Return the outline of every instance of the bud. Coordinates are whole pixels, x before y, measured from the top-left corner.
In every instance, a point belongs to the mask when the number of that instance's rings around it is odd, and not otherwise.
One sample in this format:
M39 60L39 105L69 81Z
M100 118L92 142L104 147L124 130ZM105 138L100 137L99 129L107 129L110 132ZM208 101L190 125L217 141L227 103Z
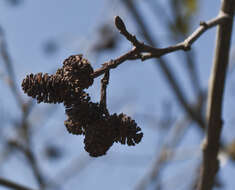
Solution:
M116 16L115 19L115 24L117 28L121 31L126 31L126 27L122 19L118 16Z

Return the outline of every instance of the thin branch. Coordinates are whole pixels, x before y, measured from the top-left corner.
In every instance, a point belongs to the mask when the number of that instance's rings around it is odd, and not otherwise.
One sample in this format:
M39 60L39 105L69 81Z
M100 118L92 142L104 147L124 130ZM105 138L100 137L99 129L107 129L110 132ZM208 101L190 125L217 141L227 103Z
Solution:
M56 189L56 190L63 186L71 180L78 175L85 169L89 166L89 164L94 160L89 157L87 157L79 156L79 158L75 158L64 168L59 171L52 179L48 180L48 182L46 185L47 189L52 189L50 190Z
M113 69L120 65L122 63L128 60L137 59L136 57L135 59L135 57L137 53L137 49L135 48L132 49L132 50L119 57L114 60L110 60L110 61L103 64L103 66L95 71L94 72L92 75L93 78L95 78L103 74L108 71L108 70Z
M22 120L26 119L30 113L33 105L34 104L32 100L31 100L26 103L24 103L17 87L16 76L14 69L12 60L10 55L8 51L7 44L5 38L4 32L2 28L0 26L0 54L2 58L5 65L8 77L9 83L8 82L11 91L12 93L23 113L23 118Z
M167 139L168 141L164 144L163 145L160 154L154 162L154 163L149 174L142 179L135 189L138 190L142 190L147 189L148 185L152 182L154 181L158 181L158 177L159 179L161 169L165 166L165 164L169 159L173 157L175 152L175 151L172 149L176 147L182 138L183 135L186 130L190 125L192 121L192 120L187 117L185 118L184 118L175 124L177 125L173 127L174 132L172 132L173 136L172 135L171 139ZM170 147L172 151L170 153L169 151L169 147Z
M159 57L166 54L176 51L181 50L187 51L190 50L191 47L194 42L205 32L209 29L218 25L225 22L225 20L229 19L230 17L226 14L219 14L217 17L209 21L205 22L201 22L199 27L187 38L182 42L172 46L170 46L166 48L153 48L151 53L150 53L147 55L142 56L143 61L144 60L154 57Z
M107 86L109 82L109 69L107 72L106 71L102 80L101 78L101 95L100 104L104 110L107 115L109 115L109 113L107 107L107 101L106 99L107 95L107 91L106 93L107 89Z
M187 114L182 120L178 121L172 129L173 131L174 132L170 133L174 135L169 137L168 138L163 145L161 151L158 156L154 162L154 163L149 174L143 178L140 182L136 187L136 190L142 190L147 189L148 185L153 181L158 181L159 177L161 171L165 165L165 164L169 159L169 158L174 156L174 152L173 148L174 148L183 140L183 136L190 125L194 121ZM204 95L201 100L199 97L198 100L192 107L196 107L195 108L199 113L202 109L202 105L204 104L206 98L205 97L205 92ZM169 154L168 147L171 147L172 150L171 154Z
M33 153L29 148L30 147L25 147L25 146L18 142L13 140L8 142L9 146L13 147L22 152L28 161L30 165L30 166L32 169L39 186L40 186L40 189L44 189L45 187L45 182L44 178L41 173L37 162L35 157Z
M197 69L197 65L195 61L195 53L192 48L192 50L190 51L185 53L185 59L187 60L185 60L188 72L188 73L192 87L194 94L199 97L203 93L201 87L200 83L200 79L199 74Z
M114 60L110 60L109 62L104 63L102 67L96 70L92 75L93 79L103 74L108 70L115 68L122 63L127 60L131 60L140 59L143 61L147 59L154 58L158 58L164 55L175 51L182 50L186 51L190 50L192 44L206 31L210 28L211 28L222 23L227 19L231 17L225 14L220 14L220 15L213 19L207 22L202 22L200 23L200 27L195 30L191 35L182 42L175 45L164 48L156 48L149 45L147 45L137 39L135 35L130 34L127 30L125 25L122 19L118 16L115 17L115 22L116 26L122 35L126 37L126 39L132 43L134 47L131 51L128 52ZM142 54L144 53L149 53L147 54Z
M27 148L26 148L22 146L15 146L15 148L18 148L25 156L28 160L35 176L37 181L41 188L43 188L44 184L43 180L42 175L38 166L34 155L30 147L30 132L29 130L30 126L27 120L30 113L32 111L33 105L35 105L33 100L31 100L26 103L24 103L20 93L17 87L16 76L15 74L12 60L7 48L7 45L4 34L3 30L0 26L0 54L2 57L3 61L5 65L9 80L9 87L20 108L21 108L22 116L19 126L18 130L21 140L25 141L27 145Z
M22 107L23 103L22 99L19 93L16 82L16 76L13 67L12 63L11 58L7 50L7 45L5 40L4 33L2 28L0 28L0 53L2 57L4 63L7 71L8 72L9 82L9 86L12 92L12 93L16 100L19 106Z
M217 157L220 146L220 139L222 128L223 123L222 116L223 96L225 83L226 73L228 65L231 38L233 22L233 17L235 6L235 0L223 0L222 3L221 11L229 15L231 19L226 19L223 24L219 25L217 33L217 37L216 44L214 61L210 79L211 83L209 87L208 101L207 110L207 124L208 126L204 145L203 150L203 161L201 171L201 175L198 187L198 190L210 190L213 188L214 182L215 177L219 169L219 161Z
M11 181L7 179L1 178L0 179L0 186L4 186L12 189L19 190L32 190L32 189L27 187Z
M167 29L169 30L171 34L174 39L184 39L188 36L184 32L177 27L177 18L184 19L183 15L180 14L178 8L175 9L175 6L173 6L174 3L170 2L171 11L173 14L173 20L171 20L169 16L164 9L161 4L157 1L152 0L149 0L145 1L149 7L149 8L155 16L155 18L159 20L162 24L166 25ZM194 51L192 50L184 54L185 60L186 68L188 72L187 73L189 77L195 95L197 96L202 93L201 91L199 75L197 70L197 66L195 60ZM172 27L174 27L173 31ZM191 20L190 18L187 19ZM181 53L180 56L182 56Z

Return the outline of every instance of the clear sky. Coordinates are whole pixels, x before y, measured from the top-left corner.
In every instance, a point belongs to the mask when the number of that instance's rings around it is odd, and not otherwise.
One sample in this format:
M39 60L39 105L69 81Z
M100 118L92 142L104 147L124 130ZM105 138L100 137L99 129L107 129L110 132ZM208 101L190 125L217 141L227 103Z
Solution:
M99 189L126 190L133 189L139 181L150 169L158 149L158 144L164 137L157 133L159 129L156 124L161 116L169 112L164 107L170 102L173 117L177 120L183 118L183 113L170 89L162 75L151 62L144 62L136 61L125 63L111 73L110 84L108 88L108 105L111 112L123 112L134 117L144 133L144 137L141 143L134 147L128 147L116 145L110 149L106 156L96 159L89 158L83 147L83 138L67 134L63 125L65 118L63 106L54 105L50 106L44 104L36 106L32 114L32 122L39 122L35 129L36 133L33 139L36 154L39 158L39 162L45 174L51 179L58 175L62 175L61 170L69 166L75 171L75 175L68 178L64 186L64 190L77 188L82 189ZM115 14L123 17L131 31L138 34L127 10L115 0L101 0L97 1L91 0L82 1L72 0L44 0L36 1L24 0L21 5L14 7L7 5L4 0L0 0L0 25L3 29L14 65L19 87L24 76L30 73L47 72L51 73L61 66L63 60L72 54L82 53L91 61L95 68L99 67L102 63L118 56L130 49L130 44L120 37L121 42L117 51L111 53L103 54L98 58L89 52L89 47L97 37L97 30L102 23L111 23ZM197 52L196 57L202 87L207 88L214 49L215 39L215 29L211 29L198 40L193 46ZM23 159L19 155L15 158L11 158L6 165L0 168L0 176L8 177L15 181L37 187L33 179L29 169L25 170L25 165L19 165ZM224 105L225 129L222 135L227 139L232 140L235 134L231 132L231 128L234 124L234 114L231 110L234 105L235 88L234 90L235 79L234 75L228 77ZM20 113L5 83L0 82L0 88L1 94L0 105L6 118L19 119ZM213 1L200 1L200 10L195 17L195 29L201 20L207 20L216 16L219 10L220 0ZM187 159L187 163L197 163L201 156L198 152L200 135L196 129L191 128L181 146L195 151L195 157ZM186 160L179 156L178 160L172 162L162 175L162 181L166 182L179 174L183 167L190 175L184 174L185 178L189 178L193 169L184 165ZM54 163L46 161L42 153L44 144L52 142L62 148L66 147L65 155L62 160ZM177 77L182 83L182 88L187 92L189 100L193 100L193 93L189 86L189 82L185 79L186 75L183 67L179 67L180 61L175 54L167 56L170 61L169 65L177 71ZM228 180L235 175L234 165L229 162L222 169L222 179L226 179L226 189L233 190L235 185L234 180ZM58 52L49 56L43 50L43 45L50 40L55 40L58 45ZM99 80L96 80L94 87L88 90L95 102L99 100ZM158 25L151 27L160 35L162 40L161 45L167 45L165 31ZM143 5L141 9L148 20L146 21L150 24L155 22L153 15L146 11L148 7ZM46 124L40 121L44 118L39 115L45 112L52 115L50 119ZM4 74L4 67L0 58L0 72ZM14 132L6 132L6 136L14 136ZM24 99L28 99L21 90ZM147 115L154 118L148 120ZM25 176L30 176L26 180ZM178 187L179 182L175 182ZM25 175L20 174L24 171ZM166 3L162 0L161 3Z

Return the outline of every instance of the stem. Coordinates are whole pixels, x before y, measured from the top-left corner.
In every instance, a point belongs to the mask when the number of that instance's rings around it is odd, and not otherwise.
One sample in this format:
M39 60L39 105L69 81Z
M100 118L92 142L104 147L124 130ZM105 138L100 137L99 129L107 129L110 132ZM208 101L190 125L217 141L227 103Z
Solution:
M17 190L33 190L29 188L14 182L10 181L6 179L0 178L0 186L3 186Z
M225 85L226 72L228 64L231 37L233 21L233 16L235 5L235 0L223 0L222 3L221 12L229 15L231 19L228 19L218 27L216 44L213 68L211 73L209 90L207 110L207 130L205 142L203 149L203 161L201 171L201 178L198 186L198 190L211 190L213 186L215 177L219 169L219 161L217 158L220 145L220 137L223 123L222 118L222 108L224 87Z
M109 115L107 107L107 86L109 82L109 70L105 72L103 79L101 79L101 95L100 104L104 110L107 115Z

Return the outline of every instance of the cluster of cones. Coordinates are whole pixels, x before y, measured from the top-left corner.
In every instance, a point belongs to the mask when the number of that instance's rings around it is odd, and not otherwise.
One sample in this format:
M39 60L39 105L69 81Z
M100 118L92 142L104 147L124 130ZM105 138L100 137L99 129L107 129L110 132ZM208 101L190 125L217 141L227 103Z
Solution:
M27 95L36 99L38 103L42 102L47 103L63 103L65 107L65 111L68 117L68 118L64 123L69 133L76 135L85 135L84 139L85 149L91 156L96 157L104 155L113 144L115 142L132 146L140 142L143 136L140 127L137 126L136 122L126 115L121 113L120 115L114 114L110 115L107 109L100 103L93 103L90 99L89 95L83 90L88 88L92 85L94 80L92 77L93 69L88 60L84 59L81 55L72 55L63 62L63 66L57 70L55 74L52 75L39 73L34 75L34 74L27 75L25 79L23 79L22 88Z

